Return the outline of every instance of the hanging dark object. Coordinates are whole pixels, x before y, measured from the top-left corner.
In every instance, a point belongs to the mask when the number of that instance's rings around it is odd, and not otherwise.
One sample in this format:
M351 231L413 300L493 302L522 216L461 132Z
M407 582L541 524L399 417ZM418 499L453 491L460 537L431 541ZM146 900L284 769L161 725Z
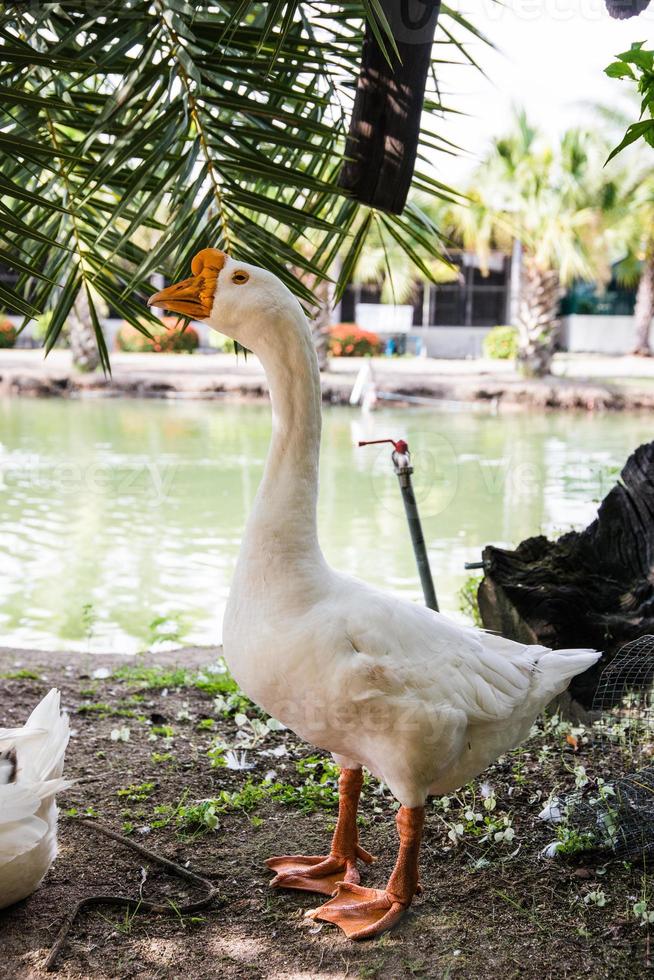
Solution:
M420 124L433 41L440 9L440 0L380 0L392 31L397 51L393 50L389 39L384 52L371 26L367 22L362 52L362 60L345 153L346 160L340 173L339 185L353 195L356 200L387 212L402 213L412 181L419 139Z
M622 471L620 480L601 503L597 518L582 532L569 532L553 542L542 536L526 539L513 551L487 546L483 553L485 575L478 592L480 613L485 627L522 642L539 643L553 648L588 647L606 651L600 663L572 680L569 694L585 708L591 709L601 671L624 643L654 631L654 442L640 446L629 458Z
M605 0L608 12L614 19L625 19L637 16L645 10L651 0Z

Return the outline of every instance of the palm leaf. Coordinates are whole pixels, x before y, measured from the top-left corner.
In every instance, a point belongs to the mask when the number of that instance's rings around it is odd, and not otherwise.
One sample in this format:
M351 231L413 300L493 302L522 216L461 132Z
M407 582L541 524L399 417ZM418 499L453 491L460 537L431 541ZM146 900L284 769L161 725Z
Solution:
M100 14L81 5L6 5L0 12L0 103L4 116L0 136L1 259L20 273L17 285L0 289L0 305L28 315L51 308L53 314L45 345L49 350L58 338L80 288L85 288L102 363L109 366L93 295L101 295L119 315L143 330L153 317L144 305L152 274L185 275L191 254L208 243L267 265L294 289L304 303L311 304L310 283L324 279L339 252L345 256L339 281L341 291L375 224L368 209L343 196L337 183L367 17L380 44L389 53L395 48L380 0L344 4L289 0L187 3L182 0L108 0ZM388 234L419 268L426 250L439 251L433 226L420 220L415 206L400 220L387 223ZM426 172L416 173L416 186L432 196L451 199L454 193ZM429 148L453 149L431 126L424 143ZM454 26L474 31L459 15L451 15ZM461 41L444 42L459 51Z

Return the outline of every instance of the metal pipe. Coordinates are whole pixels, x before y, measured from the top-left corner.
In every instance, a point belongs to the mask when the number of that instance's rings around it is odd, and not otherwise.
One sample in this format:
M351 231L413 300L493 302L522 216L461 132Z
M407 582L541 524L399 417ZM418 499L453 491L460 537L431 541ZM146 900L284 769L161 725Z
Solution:
M435 611L439 611L431 570L411 478L413 471L408 444L404 440L378 439L380 440L359 441L359 447L372 444L390 443L394 447L391 456L395 474L397 475L414 552L426 606Z

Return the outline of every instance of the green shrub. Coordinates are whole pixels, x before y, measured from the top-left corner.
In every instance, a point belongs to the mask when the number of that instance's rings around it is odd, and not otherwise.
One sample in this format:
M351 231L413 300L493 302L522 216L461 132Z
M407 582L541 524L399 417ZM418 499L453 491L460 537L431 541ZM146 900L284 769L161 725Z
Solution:
M229 354L234 354L236 351L235 343L233 339L219 333L214 330L209 330L209 346L213 349L222 353Z
M478 591L480 583L480 579L476 576L469 576L459 590L458 595L460 613L461 612L472 620L475 626L484 628L478 602Z
M491 359L496 359L507 360L516 358L518 350L518 331L515 326L494 326L485 337L482 344L484 356Z
M199 336L196 330L190 326L184 326L184 321L174 317L164 317L161 322L163 327L159 328L148 323L147 328L152 335L152 339L146 336L129 323L122 323L116 338L116 343L119 350L127 352L181 352L192 353L199 345Z
M52 311L46 311L33 319L31 331L33 339L42 345L44 343L46 335L52 319Z
M0 320L0 348L13 348L15 345L17 333L16 329L9 319Z

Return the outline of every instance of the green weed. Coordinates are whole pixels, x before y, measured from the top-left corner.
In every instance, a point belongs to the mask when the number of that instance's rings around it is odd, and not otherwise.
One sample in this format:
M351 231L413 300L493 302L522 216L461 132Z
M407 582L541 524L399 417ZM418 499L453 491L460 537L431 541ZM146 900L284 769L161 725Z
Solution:
M117 790L116 793L117 797L133 803L142 802L146 801L152 795L155 790L156 786L155 782L150 781L139 784L132 784L127 787Z

